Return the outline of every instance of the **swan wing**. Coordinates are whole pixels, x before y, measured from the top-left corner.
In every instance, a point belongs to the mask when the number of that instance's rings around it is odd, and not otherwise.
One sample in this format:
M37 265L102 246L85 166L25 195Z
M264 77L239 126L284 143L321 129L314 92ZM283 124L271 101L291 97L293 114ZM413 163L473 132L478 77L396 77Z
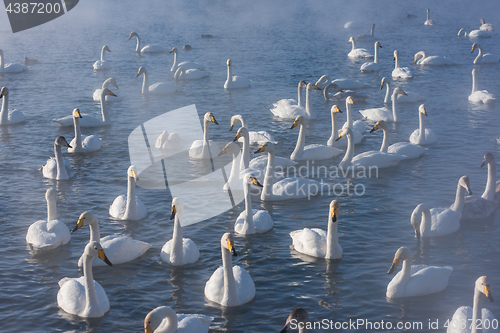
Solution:
M185 61L178 64L177 69L180 68L185 69L183 70L194 69L202 70L206 67L204 65L194 62Z
M399 67L401 68L397 68L393 69L392 73L392 77L395 78L409 79L413 78L413 74L411 70L407 67Z
M19 73L24 71L28 69L28 67L24 65L17 63L9 63L4 66L3 72L8 73Z
M181 88L176 85L171 83L158 82L153 84L149 87L149 93L157 95L170 94L174 93L180 90L180 89Z
M339 155L344 151L335 147L331 147L319 144L312 144L305 147L302 155L295 160L320 160L329 159Z
M360 70L362 72L377 72L381 69L379 64L378 63L370 62L366 62L361 65Z
M490 104L495 102L495 97L490 93L486 90L482 90L480 91L476 91L472 93L471 94L468 98L469 101L473 103L479 103Z
M350 51L348 55L348 57L353 58L373 58L374 56L369 53L366 49L362 48L357 48L355 49Z
M220 304L222 301L224 289L224 285L223 276L224 275L222 266L217 268L210 278L206 283L204 290L205 297L209 300Z
M281 180L277 182L273 185L273 194L274 200L281 200L297 198L304 198L312 196L318 194L319 188L318 182L313 180L295 177L289 177Z
M459 230L460 226L460 219L462 218L462 214L451 209L447 208L430 208L431 218L431 236L435 237L447 235L455 232Z
M411 278L406 287L406 296L419 296L426 295L439 292L443 290L447 287L449 277L453 269L451 266L440 267L434 266L428 266L412 274Z
M423 147L406 142L401 142L393 144L392 145L388 147L388 153L392 153L397 154L404 156L408 159L412 159L420 157L420 156L428 149Z
M484 218L488 217L495 212L498 205L497 201L488 200L476 195L465 196L464 207L462 213L463 219L475 219Z
M387 108L383 107L381 108L375 108L362 110L358 111L367 119L374 121L384 120L386 122L393 122L393 115L392 110L391 110Z
M208 333L209 327L211 323L214 319L214 317L197 314L177 314L178 326L176 333Z
M116 235L110 235L100 239L100 243L104 250L106 255L113 265L131 261L143 255L150 248L150 244L126 236ZM93 266L105 266L106 264L101 260L94 260Z
M233 268L233 274L235 279L237 292L238 294L238 298L241 304L246 303L254 299L256 292L254 283L251 277L248 272L239 266L235 265Z
M325 258L326 254L326 238L327 236L325 231L321 229L315 228L311 229L305 228L301 230L292 231L290 234L293 242L293 246L296 251L315 257L321 258Z
M171 50L157 44L150 44L143 47L140 52L143 53L153 53L166 52Z
M224 87L226 89L236 89L245 88L250 86L250 80L242 76L238 76L234 75L235 76L232 76L231 80L226 80Z
M263 145L267 143L267 142L271 142L275 144L279 143L278 142L274 140L273 136L269 133L265 131L250 131L249 134L249 144L252 145ZM243 139L242 137L239 139Z
M332 84L336 84L339 88L344 90L347 89L354 89L363 88L367 86L366 84L359 81L354 80L350 79L336 79L331 82ZM350 95L346 95L346 97L348 96Z
M385 168L395 166L402 160L406 158L401 155L390 153L383 153L379 151L368 151L355 156L352 160L351 164L353 168L371 168L369 167Z
M8 113L8 124L17 124L25 121L25 117L23 113L20 111L16 109L12 110L9 110Z
M264 233L268 231L274 227L274 222L270 214L265 210L260 210L254 209L252 210L253 214L253 219L255 227L257 233Z
M96 292L97 300L100 309L93 309L94 313L90 315L85 311L86 305L85 289L84 285L85 281L85 277L83 276L79 278L64 278L59 282L60 286L57 297L58 306L66 312L84 317L101 317L110 309L108 297L100 284L94 280L94 287Z
M256 169L265 170L267 166L268 161L268 157L267 155L264 155L253 158L249 163L249 167L252 168ZM275 170L282 171L288 167L293 166L299 164L287 158L286 158L275 156Z
M399 103L412 103L419 102L423 100L423 98L421 95L411 92L406 92L406 95L400 94L398 94L397 101Z
M297 105L286 105L284 106L278 106L270 110L274 115L274 116L286 119L294 119L298 116L300 115L307 119L311 119L311 118L307 113L305 108Z
M451 320L446 332L449 333L470 333L469 324L471 319L473 315L473 311L471 307L466 306L462 306L456 310ZM462 329L462 323L467 323L466 327Z

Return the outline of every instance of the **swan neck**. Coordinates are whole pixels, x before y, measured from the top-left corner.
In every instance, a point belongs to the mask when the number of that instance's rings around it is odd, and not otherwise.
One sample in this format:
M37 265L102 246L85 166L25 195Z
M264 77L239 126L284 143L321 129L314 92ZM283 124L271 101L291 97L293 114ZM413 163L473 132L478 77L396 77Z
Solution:
M101 59L100 57L101 62L103 62L106 60L104 58L105 50L106 49L102 48L101 53Z
M496 189L496 168L494 160L488 163L487 168L488 166L488 171L487 182L485 190L481 197L487 200L495 201L494 200Z
M393 120L395 122L397 122L397 92L394 92L392 96L392 102Z
M108 121L107 106L105 99L106 95L104 93L104 89L101 93L100 102L101 104L101 108L102 120L105 124Z
M174 71L174 73L177 68L178 64L177 52L174 52L174 61L172 66L171 71Z
M313 114L311 107L311 91L310 89L306 89L306 105L305 110L306 108L306 113L310 118L314 115Z
M51 198L50 197L47 201L47 221L57 220L57 212L56 201Z
M92 263L95 258L88 255L85 255L83 264L84 280L85 295L86 301L85 308L85 312L88 313L92 312L94 309L100 311L100 307L98 303L97 298L96 292L94 286L93 274L92 269Z
M400 283L405 286L407 285L411 278L411 269L412 259L413 258L409 257L405 259L404 260L402 266L402 272L400 280ZM407 287L403 288L406 289L406 288Z
M388 142L389 134L387 128L383 127L385 128L382 128L383 132L383 139L382 144L380 150L380 152L385 153L389 152L388 151Z
M69 179L66 168L62 154L61 147L60 145L54 145L56 164L57 170L57 174L56 179Z
M476 71L473 71L472 74L472 93L476 92L478 88L477 87L477 78Z
M4 60L3 53L0 53L0 72L4 70Z
M370 34L373 38L374 35L374 31L375 25L372 25Z
M248 129L247 123L245 118L241 116L239 117L238 118L242 125L242 127L244 127Z
M355 39L353 38L351 42L352 42L352 51L356 49Z
M180 212L175 215L174 224L172 243L172 247L170 255L170 260L172 264L180 265L184 265L183 250L183 232L180 220Z
M208 145L209 143L209 120L204 119L204 145Z
M430 237L432 220L430 212L431 211L427 208L422 211L422 217L421 215L422 220L421 222L420 229L421 237Z
M375 44L374 57L374 63L377 63L378 65L378 48L377 44ZM372 31L373 33L373 28Z
M331 113L332 129L331 135L328 141L328 145L331 146L334 144L335 140L338 136L338 130L337 117L337 113Z
M173 311L167 311L169 312L161 313L161 315L167 320L167 324L163 326L164 327L159 330L154 328L154 333L170 333L177 332L178 328L178 321L177 314Z
M348 132L347 136L348 144L346 152L341 162L350 164L351 163L354 156L354 142L352 134L352 132Z
M132 177L128 177L127 191L126 206L125 212L124 214L124 218L129 219L134 219L134 220L138 219L137 207L135 191L135 179Z
M255 227L253 219L252 203L251 198L250 191L250 187L251 185L247 183L245 187L244 186L245 204L245 213L246 215L245 220L248 225L248 231L252 231L255 232Z
M244 135L243 138L242 154L242 158L244 169L245 169L249 168L250 154L249 136L248 135Z
M76 151L77 149L82 147L82 139L80 126L79 122L79 118L75 117L73 117L74 122L75 140L75 147L72 148Z
M227 81L231 82L232 80L232 69L230 65L228 66L227 67Z
M7 124L8 122L8 94L2 97L2 105L0 113L0 124ZM3 68L3 67L4 66L0 67Z
M274 151L269 151L268 154L268 161L266 169L263 187L261 194L261 200L263 201L267 199L272 199L273 195L274 173L274 164L275 155Z
M137 40L136 47L136 52L140 52L141 48L140 49L141 44L140 37L137 35L135 36Z
M399 57L397 53L395 56L395 69L400 68L399 59Z
M99 226L97 221L93 222L94 223L89 224L90 234L90 241L93 241L100 242L100 231Z
M482 293L476 288L474 288L473 308L472 311L472 323L477 323L477 319L481 319L482 318L481 314L483 299ZM477 332L476 327L478 325L472 325L472 328L471 333L475 333Z
M390 104L391 102L390 97L391 99L390 95L391 97L390 90L390 84L387 82L385 83L386 87L386 92L384 102L386 104Z
M425 142L425 115L421 112L419 112L419 135L418 142L421 143Z
M328 220L328 226L326 244L326 254L325 258L327 259L338 258L338 255L336 255L336 250L337 250L339 246L338 241L338 227L337 222L332 222L331 219L331 212L330 212Z
M305 142L305 126L302 124L300 124L300 128L298 137L295 149L294 150L291 155L292 159L293 159L296 157L301 156L304 150Z
M347 121L347 127L351 129L353 129L353 122L351 110L351 104L347 102L346 101L346 105Z
M236 284L233 273L232 264L232 259L231 252L225 248L221 247L222 252L222 256L224 277L224 288L222 301L221 304L230 306L233 305L237 305L238 302L237 297L237 293Z
M429 10L427 10L427 22L429 19Z
M298 106L301 107L302 105L301 106L302 100L301 102L302 87L300 83L299 82L298 89L298 99L297 97Z
M143 81L142 90L142 94L147 94L148 92L149 83L148 82L148 74L149 73L145 72L143 74Z
M451 208L453 210L457 212L462 213L464 205L465 199L465 190L461 184L460 185L460 181L457 186L456 196L455 201Z
M481 46L477 46L478 52L478 54L474 61L474 64L481 61L481 60L483 56L483 51Z
M102 90L106 89L106 87L107 89L110 83L110 79L109 78L105 80L102 85Z

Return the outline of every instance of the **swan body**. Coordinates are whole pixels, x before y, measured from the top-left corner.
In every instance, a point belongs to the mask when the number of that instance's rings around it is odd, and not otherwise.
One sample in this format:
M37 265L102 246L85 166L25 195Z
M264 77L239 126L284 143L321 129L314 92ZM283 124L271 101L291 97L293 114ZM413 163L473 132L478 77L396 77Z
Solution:
M291 99L282 99L275 103L273 103L274 108L283 107L293 106L297 106L302 107L301 98L302 93L302 89L306 87L306 82L302 80L301 80L298 85L298 98L297 100Z
M176 72L178 68L183 68L184 70L193 69L203 70L205 67L204 65L194 62L189 62L187 61L178 63L178 49L175 47L169 52L174 54L174 62L171 68L171 72Z
M275 106L275 108L269 110L277 117L287 119L295 119L298 115L302 116L306 119L315 119L316 115L315 114L311 107L311 89L318 89L318 87L311 83L306 84L306 102L304 107L297 105Z
M100 101L100 98L103 90L107 88L111 84L115 86L118 90L118 86L116 80L112 77L107 79L103 82L102 87L101 89L96 89L93 94L93 100L96 101ZM107 101L112 101L112 99L109 99L107 94L105 97L106 102Z
M262 145L268 142L272 142L277 144L277 142L269 132L263 131L248 131L249 139L249 145ZM248 129L247 123L245 119L242 115L235 115L231 117L230 126L230 132L239 121L241 122L242 126ZM243 142L245 138L241 137L237 140L240 142Z
M401 142L393 144L388 147L388 130L387 126L385 122L381 120L377 122L371 131L372 132L378 129L383 129L383 142L380 151L386 153L397 154L403 156L407 159L412 159L420 157L427 149L423 147L406 142Z
M73 153L82 153L95 151L101 149L102 145L101 144L101 140L98 136L94 135L86 136L82 136L79 121L82 117L79 109L75 108L73 112L74 126L75 133L75 137L70 143L70 147L68 148L68 152Z
M101 56L100 60L96 61L93 65L94 70L96 71L109 70L111 67L109 63L110 62L105 61L104 57L105 53L105 51L111 52L108 46L106 45L105 44L102 48L101 52Z
M183 67L179 67L176 71L174 75L174 79L177 80L196 80L208 77L209 75L207 72L201 71L197 69L184 69Z
M421 104L418 109L419 113L419 128L413 131L409 138L410 143L417 145L427 145L435 143L437 141L437 137L433 130L425 127L425 118L427 115L427 111L424 104Z
M362 72L376 72L380 71L381 68L378 62L378 48L382 48L382 47L378 41L376 43L375 41L374 52L374 61L372 62L367 62L362 64L360 68L361 73Z
M296 251L315 257L327 259L341 259L343 255L343 251L338 242L338 211L339 205L337 200L333 200L330 204L328 219L328 227L327 232L321 229L315 228L311 229L307 228L300 230L292 231L290 235L293 241L293 246Z
M155 148L159 150L162 154L167 155L170 153L175 153L181 151L183 148L183 143L182 139L179 134L175 132L169 133L165 129L157 138L155 144Z
M294 150L291 154L290 159L295 161L308 160L318 160L329 159L334 157L343 152L337 148L318 144L314 144L305 146L305 120L302 116L298 116L295 120L291 128L292 129L297 126L300 126L299 134L296 146Z
M88 225L90 229L90 242L95 241L100 243L102 247L106 252L108 257L115 265L125 263L136 259L145 254L150 247L148 243L133 239L133 238L115 234L106 236L101 238L98 221L96 217L93 213L87 211L81 214L75 227L72 231L72 234L84 226ZM78 261L78 266L80 267L85 264L85 254L83 254ZM102 262L97 261L92 263L93 266L104 266Z
M452 63L448 58L440 56L427 56L424 51L420 51L415 54L414 59L414 63L417 65L421 66L438 65L451 65Z
M367 119L375 121L382 120L386 122L398 122L397 94L407 94L401 89L397 87L393 90L392 99L392 110L385 107L361 110L359 112Z
M343 90L348 89L355 89L364 88L368 85L359 81L348 79L339 79L331 80L331 78L327 75L322 75L315 84L316 87L320 89L324 89L327 85L331 84L335 84L339 87L338 88Z
M339 140L335 140L338 138L338 127L336 118L338 113L342 113L342 112L337 105L333 105L331 109L332 128L332 132L330 137L327 142L327 146L341 148L347 147L348 143L348 139L345 137ZM354 144L358 144L365 138L361 133L357 131L353 131L354 137Z
M110 307L108 298L104 290L99 283L93 280L92 263L96 256L110 266L112 265L100 244L96 241L91 241L86 245L83 256L84 260L83 268L84 276L77 278L64 278L59 281L60 288L57 294L57 302L59 307L66 312L75 315L86 318L96 318L104 316L105 313L109 311Z
M171 308L167 306L162 306L154 309L147 314L144 321L144 329L146 333L208 333L210 323L215 319L212 317L199 314L178 314Z
M392 76L394 80L399 78L404 79L412 79L413 77L413 72L407 67L400 67L399 60L399 55L397 50L395 50L393 59L395 62L395 67L392 72Z
M127 171L127 177L128 181L127 188L127 194L118 196L113 202L109 209L109 214L113 217L120 220L130 220L135 221L140 220L145 218L147 214L147 208L142 202L135 194L135 186L138 179L137 171L134 165L131 165Z
M192 144L189 150L189 156L194 159L209 159L214 158L219 155L221 151L217 144L209 139L208 128L209 130L209 123L212 122L218 126L218 123L214 116L212 112L207 112L204 117L204 136L203 140L195 140Z
M237 256L234 244L233 235L229 233L225 233L221 239L221 249L223 266L217 269L206 283L204 293L206 298L211 301L219 304L225 307L231 307L241 305L250 302L255 296L255 285L250 275L241 267L236 265L232 267L232 256Z
M0 99L2 99L2 106L0 112L0 125L11 125L21 123L25 121L25 117L22 112L15 109L10 111L8 108L9 90L7 87L3 87L0 91Z
M434 21L432 19L431 20L429 16L430 12L430 9L427 9L427 19L424 23L424 25L430 26L431 25L435 25Z
M477 57L474 59L473 63L476 64L495 63L499 63L500 61L500 56L494 54L486 53L488 54L483 54L483 50L480 44L476 43L472 44L472 49L471 54L473 53L475 49L479 50Z
M355 37L355 40L359 42L370 42L374 40L374 34L375 24L372 24L370 33L363 33Z
M453 270L453 267L449 266L442 267L421 265L411 265L412 261L412 256L410 250L405 247L400 247L396 253L392 265L387 274L392 273L398 265L400 261L403 261L403 266L401 271L397 273L387 286L386 298L396 298L417 296L421 296L436 293L442 291L447 287L450 274Z
M482 30L476 29L478 30L473 30L469 33L468 33L464 28L460 29L457 35L460 38L463 32L464 37L468 37L473 39L478 38L489 38L492 36L490 32Z
M64 159L62 155L61 148L62 146L71 147L63 136L58 136L55 140L54 145L55 157L51 158L47 160L46 164L42 166L42 173L45 178L60 180L66 180L73 177L74 173L71 168L71 167Z
M365 123L361 120L357 120L353 122L352 114L351 109L351 105L355 103L354 102L351 96L346 97L346 105L347 121L344 123L343 128L344 128L348 127L352 129L355 135L355 141L354 141L356 144L356 136L360 137L359 136L359 134L363 135L363 133L365 133L367 129L369 129Z
M447 329L446 333L477 333L479 327L482 327L482 333L493 333L499 331L491 327L492 323L496 320L492 312L486 308L482 308L484 296L488 299L488 301L493 302L493 298L491 294L489 279L485 276L481 276L475 281L473 303L473 307L463 306L457 309L452 318L450 324ZM467 323L466 327L462 328L463 323ZM488 325L489 329L485 329Z
M0 73L20 73L28 69L28 67L22 64L18 63L13 63L5 64L3 51L4 50L0 49Z
M224 84L224 89L237 89L246 88L250 86L250 80L242 76L240 76L232 75L232 63L230 59L228 59L227 62L227 78Z
M365 101L370 96L365 94L359 93L352 90L344 90L340 89L338 85L333 83L329 83L326 87L323 88L323 94L326 102L329 100L338 102L339 101L344 101L349 95L355 102L361 103Z
M495 31L491 23L485 23L485 21L482 17L480 20L481 23L480 30L491 32Z
M161 250L160 257L162 260L173 266L181 266L194 263L199 259L200 254L197 246L190 238L183 238L182 229L182 223L184 206L180 198L174 197L172 203L172 212L170 218L170 220L174 219L174 226L172 239L165 243Z
M473 82L472 87L472 91L468 98L469 101L473 103L493 104L495 101L495 97L490 93L486 90L478 90L477 78L476 69L472 69L472 76Z
M366 49L362 48L357 48L356 45L355 39L352 37L351 36L348 42L348 43L352 43L352 48L350 52L348 53L348 57L355 59L373 58L373 54L372 56Z
M147 94L152 95L162 95L171 94L180 91L181 89L180 87L172 83L157 82L149 86L149 76L148 72L145 67L140 67L138 71L137 77L139 77L141 74L145 76L143 77L142 94L145 95Z
M71 235L67 226L61 221L57 220L56 193L55 189L49 188L46 192L45 196L47 203L47 220L40 220L32 224L29 228L26 235L26 242L31 245L34 249L41 250L48 250L56 248L59 246L67 244L71 239Z
M153 53L168 52L169 50L168 48L161 46L157 44L149 44L141 48L141 41L139 35L135 32L131 32L129 37L129 41L132 37L136 37L137 41L135 52L146 53Z

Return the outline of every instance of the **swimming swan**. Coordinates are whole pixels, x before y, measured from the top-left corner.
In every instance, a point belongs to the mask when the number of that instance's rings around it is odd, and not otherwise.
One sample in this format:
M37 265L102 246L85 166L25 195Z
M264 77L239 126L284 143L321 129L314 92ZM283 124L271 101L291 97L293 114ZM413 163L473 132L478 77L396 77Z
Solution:
M268 142L272 142L276 144L278 143L271 134L265 131L248 131L249 139L249 145L262 145ZM248 125L245 119L242 115L232 115L230 123L230 130L231 132L239 120L244 128L248 129ZM240 137L238 140L239 142L243 142L244 138Z
M201 71L197 69L186 69L182 67L179 67L176 71L174 75L174 79L177 80L196 80L208 77L209 75L207 72Z
M289 331L293 328L298 327L298 333L308 333L307 325L311 325L307 311L303 308L297 307L292 310L287 319L284 326L280 332L281 333L285 333Z
M458 33L457 36L457 37L461 37L463 31L463 33L464 37L473 38L489 38L493 35L490 32L482 30L476 29L477 30L473 30L469 33L463 28L461 28Z
M101 238L98 221L96 217L93 213L86 211L81 214L74 229L72 230L72 234L84 226L89 226L90 232L90 242L95 241L100 243L110 259L115 264L119 264L131 261L141 256L150 248L150 244L124 236L115 234L106 236ZM78 261L78 266L80 267L85 264L85 254L83 254ZM94 266L104 266L102 262L97 261L92 264Z
M184 205L181 199L175 196L172 201L172 207L170 220L174 219L174 226L172 239L165 243L161 250L160 257L162 260L173 266L181 266L194 263L199 259L200 254L197 246L190 238L183 238L183 230L182 225Z
M395 50L393 59L395 62L395 67L392 72L392 78L395 79L401 78L402 79L412 79L413 77L413 72L408 68L410 67L400 67L399 60L399 54L397 50Z
M28 67L22 64L18 63L13 63L5 64L3 51L4 50L0 49L0 73L19 73L24 71L28 69Z
M103 249L97 241L90 241L86 246L84 251L83 258L84 262L83 267L84 276L77 278L64 278L59 281L60 288L57 294L57 302L59 307L66 312L75 315L86 318L93 318L102 317L110 308L108 297L100 284L93 280L92 263L95 257L97 257L105 262L107 265L112 266Z
M231 307L241 305L251 301L255 296L255 285L250 275L242 268L236 265L232 266L232 256L237 256L234 244L233 235L230 233L225 233L221 239L221 244L222 260L223 266L218 268L212 275L205 285L204 293L206 298L211 301L219 304L225 307Z
M314 119L317 117L311 107L311 89L320 89L316 85L312 83L308 83L306 86L306 97L305 108L301 106L297 105L279 106L279 105L274 108L269 110L277 117L287 119L294 119L300 115L307 119Z
M423 147L413 144L406 142L399 142L388 146L389 137L388 130L386 123L382 119L376 123L371 132L381 129L383 130L383 142L380 151L384 153L389 153L398 154L403 156L407 159L412 159L420 157L427 149Z
M135 32L131 32L129 37L129 41L132 37L136 37L137 41L135 52L146 53L154 53L165 52L169 51L169 49L165 47L161 46L157 44L149 44L141 48L141 41L139 35Z
M25 117L24 114L16 109L12 110L9 110L8 107L9 91L7 87L3 87L0 91L0 99L2 99L2 106L0 112L0 125L8 125L17 124L25 121Z
M493 104L495 101L495 97L490 93L486 90L478 90L478 86L477 79L476 69L472 69L472 91L468 98L469 102L476 103Z
M425 127L425 118L427 115L427 111L424 105L425 104L421 104L418 109L419 115L419 128L414 130L410 136L409 140L412 144L419 145L427 145L435 143L437 141L437 137L433 130Z
M369 54L367 50L363 48L356 48L356 43L353 37L350 37L348 43L352 43L352 48L350 52L348 53L348 57L355 59L373 58L373 55Z
M298 116L295 120L293 124L290 129L300 126L299 134L295 148L291 154L290 159L295 161L308 160L319 160L330 159L342 153L340 149L319 144L314 144L305 146L305 120L302 116Z
M93 67L95 71L108 70L111 68L110 63L104 60L105 51L111 52L108 46L106 45L105 44L102 48L101 52L101 56L100 60L96 61L93 65Z
M116 197L109 209L109 214L116 219L137 221L145 218L147 214L147 208L142 202L135 194L135 186L138 179L137 171L134 165L130 165L127 171L127 194Z
M195 62L190 62L186 61L179 63L178 62L178 50L175 46L170 52L170 54L174 53L174 62L171 68L171 72L176 72L178 68L182 68L186 70L189 69L195 69L202 70L206 67L205 66Z
M241 154L242 150L239 145L234 142L229 142L221 151L218 156L222 156L224 154L232 154L231 167L231 171L228 179L226 183L224 184L223 189L225 191L237 189L241 189L243 185L241 179L240 174L245 168L242 162L243 156L239 154Z
M54 146L55 156L47 160L46 164L42 166L42 173L45 178L60 180L66 180L73 177L74 173L72 170L70 165L64 159L62 155L61 148L62 146L71 147L63 136L59 136L55 139Z
M250 80L242 76L240 76L232 75L232 63L230 59L228 59L227 62L227 78L224 84L224 89L235 89L246 88L250 86Z
M181 151L183 148L183 140L177 132L168 133L165 129L157 138L155 144L155 148L159 150L163 155L168 156L174 153Z
M144 321L144 329L145 333L208 333L210 323L215 319L212 317L199 314L178 314L171 308L167 306L162 306L154 309L147 314Z
M217 144L211 140L209 140L209 123L212 122L218 126L218 123L214 116L212 112L207 112L204 116L204 136L203 140L195 140L192 144L189 150L189 156L194 159L211 159L217 157L221 151Z
M340 136L338 135L337 114L342 112L337 105L333 105L331 109L332 130L331 135L327 142L327 146L341 148L347 147L348 143L348 139L345 137L339 140L335 140ZM353 131L354 137L354 143L357 144L361 142L364 137L361 133L357 131Z
M427 19L424 23L424 25L435 25L434 21L433 20L429 18L430 10L431 9L427 9Z
M50 187L46 192L45 196L47 204L47 219L37 221L29 226L26 236L26 242L34 248L38 250L50 250L66 244L71 240L71 234L66 224L61 221L57 220L56 191Z
M439 56L427 56L425 52L423 51L418 51L414 56L414 64L422 66L433 65L451 65L452 63L450 60L445 57Z
M357 120L353 122L351 107L354 103L353 98L349 95L346 99L346 105L347 121L343 124L343 128L348 127L352 129L355 134L355 138L357 134L357 133L354 132L359 132L362 136L364 132L365 133L367 129L369 129L365 123L361 120Z
M370 42L374 40L374 34L375 24L372 24L371 26L371 30L369 34L367 33L363 33L355 37L355 40L361 42Z
M405 94L399 94L397 95L398 103L413 103L418 102L423 100L422 96L416 93L405 91ZM381 89L380 87L381 91L385 85L386 87L386 92L384 100L385 105L386 104L391 104L391 92L390 83L388 79L384 77L381 82Z
M275 103L273 103L274 108L281 107L286 107L291 105L293 106L297 106L301 107L302 105L302 99L301 97L302 93L302 89L306 87L306 82L302 80L298 82L298 96L297 100L291 99L282 99Z
M101 149L102 145L101 144L101 139L96 135L82 136L79 122L82 117L79 109L75 108L73 111L74 129L75 133L75 137L70 143L71 147L67 148L69 153L82 153L95 151Z
M321 229L315 228L305 228L301 230L296 230L289 233L293 241L293 246L295 250L313 257L328 259L341 259L343 255L343 251L338 242L338 212L339 204L337 200L332 200L329 206L329 211L327 227L327 232Z
M378 62L378 48L382 48L382 47L378 41L374 43L374 61L372 62L367 62L362 64L360 68L361 73L362 72L376 72L380 71L381 68Z
M494 29L491 23L485 23L484 17L483 19L482 17L480 20L481 23L480 30L491 32L495 30Z
M483 55L483 50L480 44L476 43L472 44L472 48L471 55L477 48L479 51L477 57L475 58L473 62L474 64L493 63L499 63L500 61L500 56L494 54L488 53Z
M336 84L339 88L343 90L350 89L356 89L368 87L367 86L366 84L359 81L348 79L339 79L331 80L331 78L327 75L323 75L316 81L315 85L319 90L324 89L327 85L332 84Z
M110 77L103 82L102 87L101 89L96 89L93 94L93 100L96 101L100 101L100 98L103 90L107 88L111 84L115 86L118 90L118 86L116 81L115 78L111 77ZM107 94L105 97L106 102L107 101L111 101L114 99L109 99Z
M144 75L143 80L142 90L142 94L159 95L171 94L180 91L181 89L180 87L172 83L157 82L149 86L149 76L148 72L145 67L140 67L138 71L137 78L142 74Z
M324 89L323 87L323 94L326 102L330 100L338 102L339 101L344 101L350 95L355 103L358 102L363 103L370 95L363 94L352 90L342 90L338 85L333 83L329 83Z
M393 90L392 99L392 111L386 107L369 109L362 110L358 111L367 119L375 121L382 120L386 122L398 122L397 98L397 94L407 94L401 89L397 87Z

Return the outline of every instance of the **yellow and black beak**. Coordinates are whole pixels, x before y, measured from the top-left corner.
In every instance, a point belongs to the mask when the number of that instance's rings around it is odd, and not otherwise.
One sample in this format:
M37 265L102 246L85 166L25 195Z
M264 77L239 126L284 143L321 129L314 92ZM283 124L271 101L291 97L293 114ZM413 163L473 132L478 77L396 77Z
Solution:
M234 242L229 240L227 240L228 248L232 255L233 256L237 256L237 254L234 246Z
M234 126L234 123L231 122L230 127L230 131L232 131Z
M292 129L297 126L298 123L297 120L295 120L290 128L291 129Z
M379 125L378 124L374 125L374 127L370 130L370 134L371 133L375 131L379 128Z
M384 84L386 83L382 82L380 88L380 90L382 90L384 86Z
M315 83L313 86L313 88L316 90L321 90L323 89L319 88Z
M404 95L408 95L401 89L400 88L400 93Z
M238 132L235 137L233 141L234 142L236 142L241 136L241 132Z
M173 206L172 207L171 213L170 220L173 220L175 218L176 212L176 208L177 207Z
M148 323L145 328L145 333L153 333L153 330L152 330L150 325Z
M217 125L218 125L218 123L213 115L211 117L211 121Z
M331 221L335 223L336 221L337 223L337 208L334 208L332 211Z
M485 295L490 302L493 302L494 300L491 294L490 287L490 285L483 285L483 291Z
M400 261L399 259L394 259L392 264L388 272L388 274L391 274L395 269L398 265Z
M84 223L84 219L79 219L77 222L77 224L73 230L70 232L72 233L76 231L80 228L83 227Z
M342 138L342 134L339 134L338 138L334 141L336 141L340 140Z
M252 183L252 184L257 186L259 187L263 187L263 185L259 183L257 179L255 177L251 177Z
M428 115L426 110L427 109L423 108L422 112L426 117Z
M141 75L140 70L136 76L136 78L140 76Z
M355 105L354 101L351 97L349 100L351 104Z
M169 52L170 53L174 53L174 48Z
M112 266L112 264L106 256L104 250L100 249L98 249L98 257L106 263L107 265Z
M0 99L6 94L4 93L6 92L2 91L0 93Z
M117 97L117 95L116 95L112 92L110 90L110 95L113 96Z
M341 109L337 106L336 109L337 112L342 113Z
M134 170L132 170L131 173L132 173L132 177L137 181L139 181L139 178L136 171Z
M258 150L254 152L254 154L263 152L265 151L265 147L267 146L263 145L258 149Z
M80 112L81 111L77 111L77 116L78 114L79 118L82 118L82 116Z

